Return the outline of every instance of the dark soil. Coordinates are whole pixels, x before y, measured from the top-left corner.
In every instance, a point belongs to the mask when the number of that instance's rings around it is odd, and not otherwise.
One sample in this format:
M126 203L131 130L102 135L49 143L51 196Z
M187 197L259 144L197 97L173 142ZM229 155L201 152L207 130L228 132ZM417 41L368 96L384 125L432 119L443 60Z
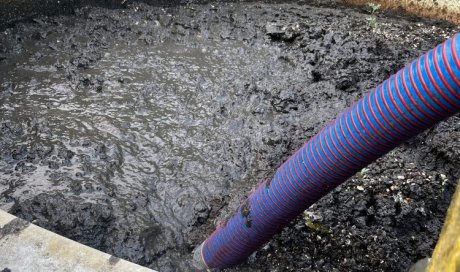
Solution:
M87 7L77 9L73 15L43 17L20 23L0 33L0 207L22 218L80 242L133 262L163 271L190 271L191 251L207 237L218 222L234 209L261 178L268 176L296 149L351 103L413 59L460 30L446 23L345 8L314 7L304 4L227 3L160 8L137 3L121 10ZM311 208L242 265L229 271L405 271L417 260L431 255L460 172L460 117L456 116L399 147L368 167Z

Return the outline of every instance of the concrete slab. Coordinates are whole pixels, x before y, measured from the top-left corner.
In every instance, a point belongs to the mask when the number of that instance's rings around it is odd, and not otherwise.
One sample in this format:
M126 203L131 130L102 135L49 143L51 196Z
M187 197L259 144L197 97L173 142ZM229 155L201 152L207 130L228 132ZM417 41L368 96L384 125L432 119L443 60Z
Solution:
M7 268L15 272L44 271L51 272L55 271L64 272L68 271L77 272L104 272L115 271L125 272L129 271L136 272L153 272L155 271L115 257L71 240L39 227L5 212L0 210L0 271Z

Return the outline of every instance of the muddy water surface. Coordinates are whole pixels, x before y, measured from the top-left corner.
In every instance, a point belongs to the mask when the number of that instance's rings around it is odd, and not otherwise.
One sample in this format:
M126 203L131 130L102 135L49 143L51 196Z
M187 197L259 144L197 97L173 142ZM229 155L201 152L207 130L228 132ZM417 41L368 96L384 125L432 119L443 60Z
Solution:
M232 124L227 117L231 112L223 114L226 109L220 105L230 105L238 94L231 82L258 69L259 62L270 62L270 51L265 48L252 49L244 43L235 41L221 42L207 41L199 38L186 44L168 41L153 45L116 39L107 43L99 60L79 74L80 80L76 83L69 81L76 73L67 66L69 55L48 44L55 41L58 47L62 37L52 36L27 45L24 49L30 57L19 56L4 63L0 69L5 72L0 79L6 94L2 98L2 114L4 130L18 129L20 135L2 143L4 150L12 150L2 162L2 179L12 190L4 193L3 208L8 209L15 203L11 199L24 201L29 196L60 193L77 195L86 202L107 205L123 218L113 219L134 228L154 240L148 242L163 244L156 254L168 247L184 246L183 231L208 217L210 198L228 194L230 178L218 170L223 167L219 145L233 138L245 137L238 132L237 124ZM236 114L250 114L246 108L241 107ZM165 232L164 241L151 237ZM84 44L88 41L82 37L75 37ZM241 179L241 174L234 174L234 179Z

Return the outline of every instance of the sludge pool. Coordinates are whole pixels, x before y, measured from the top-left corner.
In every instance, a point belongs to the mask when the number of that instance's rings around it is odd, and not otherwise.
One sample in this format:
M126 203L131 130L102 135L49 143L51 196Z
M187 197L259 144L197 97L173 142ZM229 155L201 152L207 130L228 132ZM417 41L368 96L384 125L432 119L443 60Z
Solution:
M363 10L312 6L302 3L227 3L162 7L131 2L125 9L80 7L71 15L37 16L5 28L0 35L0 95L1 113L0 208L29 221L79 242L142 265L164 271L186 271L190 266L191 252L261 179L268 175L308 138L369 89L385 79L409 61L458 31L458 27L437 21L392 16L380 11L373 13ZM304 218L299 219L235 271L362 270L392 271L407 268L415 261L432 253L458 174L460 119L454 118L392 152L315 205Z

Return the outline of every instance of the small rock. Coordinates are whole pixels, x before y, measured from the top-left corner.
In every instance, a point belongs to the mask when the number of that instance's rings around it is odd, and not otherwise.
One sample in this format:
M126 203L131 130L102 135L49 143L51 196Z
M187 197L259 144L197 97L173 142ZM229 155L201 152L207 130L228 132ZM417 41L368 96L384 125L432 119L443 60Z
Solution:
M402 180L406 179L405 178L403 175L399 175L398 177L397 175L397 179Z
M356 190L363 191L364 191L364 187L360 186L355 187L358 189Z

